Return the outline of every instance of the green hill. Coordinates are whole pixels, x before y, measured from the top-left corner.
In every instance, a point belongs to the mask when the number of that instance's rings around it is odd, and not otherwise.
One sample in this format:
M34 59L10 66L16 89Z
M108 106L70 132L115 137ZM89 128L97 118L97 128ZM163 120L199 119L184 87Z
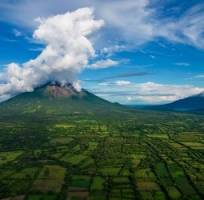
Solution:
M124 111L126 108L123 106L115 103L111 103L103 99L98 97L91 93L83 89L79 92L70 84L61 85L58 83L49 83L41 87L37 88L32 92L27 92L14 97L7 101L0 104L0 110L1 114L10 114L14 115L31 114L56 114L58 115L74 113L86 113L93 114L110 112L112 111L117 112L121 109Z

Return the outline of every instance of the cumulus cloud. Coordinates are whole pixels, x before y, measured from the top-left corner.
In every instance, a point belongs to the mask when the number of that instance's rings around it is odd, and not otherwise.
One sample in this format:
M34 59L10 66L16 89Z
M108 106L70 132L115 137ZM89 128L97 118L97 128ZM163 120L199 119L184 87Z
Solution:
M72 12L67 12L64 14L54 16L46 18L47 19L39 18L40 26L34 31L33 38L43 43L45 47L37 57L22 64L12 63L8 64L7 68L0 75L0 93L1 101L3 97L7 98L22 92L31 91L36 87L49 81L70 82L79 89L79 83L75 82L77 74L83 70L88 63L88 59L93 56L95 52L92 44L88 37L94 32L100 28L105 23L101 20L95 20L93 16L93 10L89 8L82 8Z
M111 101L117 101L127 104L138 104L142 103L151 104L159 104L171 102L185 97L193 95L198 94L204 91L204 88L199 87L195 87L191 85L172 85L155 83L155 82L136 83L124 80L121 80L113 82L108 82L100 83L98 87L96 86L91 90L100 96L107 99ZM110 87L107 86L112 86Z
M87 68L94 69L108 68L111 67L116 66L120 63L119 62L111 59L105 59L107 60L102 60L96 61L96 62L92 64L87 66Z

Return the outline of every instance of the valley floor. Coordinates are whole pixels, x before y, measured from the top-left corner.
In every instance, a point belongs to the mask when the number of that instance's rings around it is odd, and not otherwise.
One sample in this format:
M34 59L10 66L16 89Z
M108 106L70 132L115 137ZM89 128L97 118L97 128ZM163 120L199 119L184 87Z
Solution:
M153 113L146 118L145 113L141 113L136 116L125 119L117 118L113 121L86 116L76 115L42 119L29 120L29 118L21 119L11 119L5 116L1 118L0 125L0 199L21 200L25 199L32 200L56 200L54 199L83 200L87 199L96 200L106 200L157 199L165 199L169 200L178 199L204 199L204 119L200 116L176 114L172 113L164 114Z

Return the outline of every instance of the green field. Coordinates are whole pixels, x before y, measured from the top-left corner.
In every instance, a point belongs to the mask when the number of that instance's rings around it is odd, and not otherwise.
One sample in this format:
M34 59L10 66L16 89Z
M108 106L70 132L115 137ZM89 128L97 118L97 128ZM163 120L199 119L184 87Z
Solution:
M87 199L94 200L118 200L142 199L146 200L153 199L199 199L204 199L204 117L196 115L163 112L133 111L126 115L110 113L110 115L88 115L78 113L70 115L48 115L42 118L38 115L31 119L29 115L9 117L5 115L0 118L0 199L33 200L53 200L58 199L83 200Z

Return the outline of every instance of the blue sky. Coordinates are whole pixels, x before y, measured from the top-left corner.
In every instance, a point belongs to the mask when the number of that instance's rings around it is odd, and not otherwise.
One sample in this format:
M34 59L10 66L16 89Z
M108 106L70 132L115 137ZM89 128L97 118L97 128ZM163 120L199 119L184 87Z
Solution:
M147 0L140 0L136 1L130 0L125 1L119 0L102 1L96 0L91 1L85 0L77 0L73 3L67 0L40 1L40 0L33 1L23 0L0 0L0 68L2 75L0 73L0 96L4 99L4 91L5 83L4 76L8 75L3 72L11 62L21 64L37 57L46 46L33 38L33 32L37 29L38 25L35 19L39 18L46 18L84 7L89 7L94 8L94 18L104 20L104 26L90 36L90 40L95 50L95 55L89 58L89 62L85 68L76 76L81 82L81 86L108 100L128 104L159 104L173 101L177 99L196 94L204 91L204 3L200 0L185 1L181 0L155 0L151 1ZM5 94L10 97L19 93L15 92L11 95Z

